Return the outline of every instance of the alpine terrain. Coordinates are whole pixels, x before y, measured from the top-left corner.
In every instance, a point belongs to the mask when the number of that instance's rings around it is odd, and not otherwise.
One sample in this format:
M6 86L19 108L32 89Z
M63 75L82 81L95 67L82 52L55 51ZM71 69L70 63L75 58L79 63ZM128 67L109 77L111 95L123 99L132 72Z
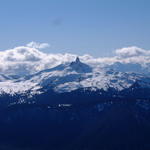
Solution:
M14 74L0 74L0 134L0 149L37 149L41 150L45 149L60 150L131 150L150 150L150 78L149 73L125 71L118 71L117 67L119 64L101 66L97 65L90 65L81 61L78 56L73 62L65 62L49 68L30 74L21 75L21 76Z

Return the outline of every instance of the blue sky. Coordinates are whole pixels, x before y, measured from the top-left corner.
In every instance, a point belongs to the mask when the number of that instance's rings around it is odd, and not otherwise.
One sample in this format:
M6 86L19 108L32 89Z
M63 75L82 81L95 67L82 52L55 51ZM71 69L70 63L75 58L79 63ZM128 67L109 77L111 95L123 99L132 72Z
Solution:
M26 44L32 41L49 43L52 46L44 51L55 53L63 53L67 52L71 53L82 54L88 53L94 56L109 56L113 55L113 50L124 47L131 46L136 46L141 47L145 49L150 49L150 1L148 0L0 0L0 50L3 50Z

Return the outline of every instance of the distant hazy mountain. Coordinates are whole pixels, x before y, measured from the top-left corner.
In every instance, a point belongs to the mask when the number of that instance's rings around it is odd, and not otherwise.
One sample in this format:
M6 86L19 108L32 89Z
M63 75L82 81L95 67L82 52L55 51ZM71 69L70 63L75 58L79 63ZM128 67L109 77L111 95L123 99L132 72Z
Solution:
M149 67L148 69L149 64L145 65L147 66L142 66L141 64L135 63L123 63L117 62L111 65L109 65L106 67L114 69L115 71L126 72L131 72L143 74L150 74Z

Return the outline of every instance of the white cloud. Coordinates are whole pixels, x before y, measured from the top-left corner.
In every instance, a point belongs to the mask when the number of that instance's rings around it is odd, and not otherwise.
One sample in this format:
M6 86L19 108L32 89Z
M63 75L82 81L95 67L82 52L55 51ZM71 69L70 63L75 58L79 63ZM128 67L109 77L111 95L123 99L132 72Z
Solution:
M70 62L74 60L78 56L74 54L67 54L69 53L63 54L57 54L45 53L38 50L45 47L44 45L35 43L36 42L32 42L26 46L22 46L16 47L15 48L3 51L0 51L0 72L6 74L11 74L24 75L31 74L37 72L41 70L50 68L60 64L61 63ZM112 57L103 57L95 58L87 54L82 56L79 56L81 60L82 61L91 65L97 65L104 66L107 64L112 64L116 62L127 63L137 63L143 65L149 63L150 63L150 51L146 50L136 47L126 47L128 48L117 49L116 52L116 56Z
M41 49L42 49L50 47L51 46L47 43L38 43L33 41L29 43L25 46L32 48Z
M146 50L143 49L135 46L131 46L133 47L127 47L119 49L118 49L115 51L118 56L127 58L128 57L134 57L137 56L135 57L140 56L149 56L150 55L150 51Z
M34 73L41 70L53 67L61 63L68 62L66 61L71 61L75 59L76 55L68 54L48 54L40 51L36 48L35 47L23 46L18 46L20 47L15 47L15 48L3 51L0 51L0 72L6 74L14 74L21 75Z

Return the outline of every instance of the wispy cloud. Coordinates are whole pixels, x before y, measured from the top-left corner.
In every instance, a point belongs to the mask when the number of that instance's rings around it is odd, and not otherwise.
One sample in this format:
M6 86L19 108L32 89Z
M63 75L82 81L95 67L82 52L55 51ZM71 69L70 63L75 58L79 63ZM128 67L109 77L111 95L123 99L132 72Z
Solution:
M47 43L38 43L33 41L29 43L25 46L32 48L41 49L42 49L50 47L51 46Z

